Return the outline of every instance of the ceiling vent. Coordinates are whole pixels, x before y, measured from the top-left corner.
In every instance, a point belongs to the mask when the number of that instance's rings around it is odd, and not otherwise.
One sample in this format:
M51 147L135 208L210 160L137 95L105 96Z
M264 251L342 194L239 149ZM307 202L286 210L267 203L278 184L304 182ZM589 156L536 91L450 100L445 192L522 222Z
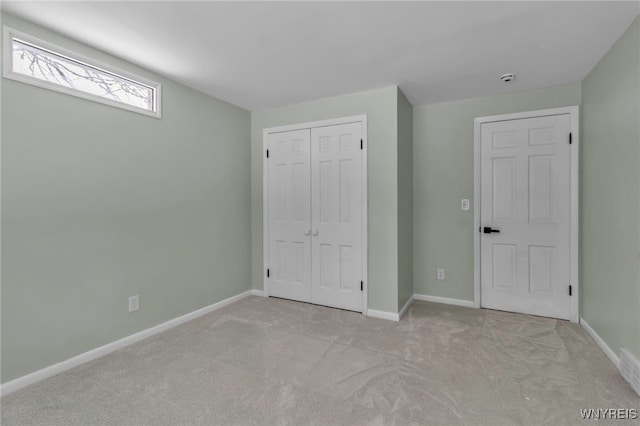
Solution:
M509 73L502 75L500 78L501 81L506 82L510 82L514 80L515 78L515 74L513 73Z

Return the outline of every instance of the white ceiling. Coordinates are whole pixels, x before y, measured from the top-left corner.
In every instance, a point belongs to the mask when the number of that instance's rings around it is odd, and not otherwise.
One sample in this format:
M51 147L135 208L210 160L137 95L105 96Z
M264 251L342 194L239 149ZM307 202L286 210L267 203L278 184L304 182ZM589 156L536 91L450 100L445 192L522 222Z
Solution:
M581 81L640 13L640 2L296 2L188 2L184 1L108 2L19 2L3 1L2 9L139 65L208 94L250 110L267 108L398 84L413 104L417 105L559 85ZM500 83L498 76L513 71L517 79L510 84Z

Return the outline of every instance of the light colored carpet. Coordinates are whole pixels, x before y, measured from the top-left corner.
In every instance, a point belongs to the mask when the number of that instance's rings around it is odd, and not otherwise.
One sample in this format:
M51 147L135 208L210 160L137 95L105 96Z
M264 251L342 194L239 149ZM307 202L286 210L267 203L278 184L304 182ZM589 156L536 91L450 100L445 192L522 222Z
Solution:
M366 317L360 314L277 299L252 297L14 393L2 399L2 425L176 425L199 424L298 425L405 424L464 425L543 424L554 425L595 423L581 420L580 408L640 408L640 400L605 356L580 326L566 322L530 316L420 302L415 302L400 323ZM639 424L635 421L613 421L617 424Z

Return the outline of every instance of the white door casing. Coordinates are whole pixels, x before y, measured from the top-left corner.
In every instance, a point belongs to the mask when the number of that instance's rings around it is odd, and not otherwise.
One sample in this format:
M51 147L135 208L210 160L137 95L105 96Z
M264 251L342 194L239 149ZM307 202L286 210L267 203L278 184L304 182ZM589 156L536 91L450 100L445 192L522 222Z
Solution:
M361 122L311 128L312 236L312 303L357 311L362 311L361 270L363 252L362 241L362 156L360 146L362 134Z
M577 108L559 109L476 119L476 269L476 306L578 321L577 241ZM486 233L485 228L500 232Z
M268 182L269 200L268 204L269 226L268 248L270 257L269 273L270 281L269 291L272 296L289 298L294 300L311 302L311 233L310 224L311 220L310 201L310 129L268 134L268 142L270 162L268 173Z
M267 129L263 130L263 175L264 295L282 297L367 313L367 207L366 168L367 124L365 115ZM300 140L304 134L310 135L306 152L308 156L308 177L300 178L301 173L296 166L304 167L304 163L288 154L276 161L276 141L284 142L281 146L292 145L283 151L293 150L292 140ZM302 184L307 184L309 219L308 226L302 226L300 208L293 209L295 201L305 198L301 189ZM285 265L300 264L300 255L308 259L308 265L301 269L284 266L279 276L274 265L280 261ZM276 179L283 181L291 180L291 190L278 192ZM287 227L291 230L286 232L271 224L272 216L280 214L282 228ZM289 168L289 172L275 172L277 162ZM302 250L288 251L282 247L287 244ZM288 205L285 209L289 216L283 215L281 203ZM276 241L280 241L280 252L287 255L279 256ZM302 228L303 239L298 237Z

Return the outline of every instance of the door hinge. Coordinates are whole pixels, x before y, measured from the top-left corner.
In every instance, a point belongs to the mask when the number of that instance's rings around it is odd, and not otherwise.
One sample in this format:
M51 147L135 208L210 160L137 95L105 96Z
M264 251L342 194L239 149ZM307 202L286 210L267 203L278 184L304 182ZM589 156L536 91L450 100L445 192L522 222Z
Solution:
M572 134L570 131L569 138L569 144L572 144Z
M363 281L361 281L361 291L363 291Z
M269 151L267 148L266 153L266 158L269 158Z
M569 285L569 296L572 296L572 285Z
M270 269L267 269L267 278L271 277L270 276Z
M361 151L363 148L363 139L361 139Z

